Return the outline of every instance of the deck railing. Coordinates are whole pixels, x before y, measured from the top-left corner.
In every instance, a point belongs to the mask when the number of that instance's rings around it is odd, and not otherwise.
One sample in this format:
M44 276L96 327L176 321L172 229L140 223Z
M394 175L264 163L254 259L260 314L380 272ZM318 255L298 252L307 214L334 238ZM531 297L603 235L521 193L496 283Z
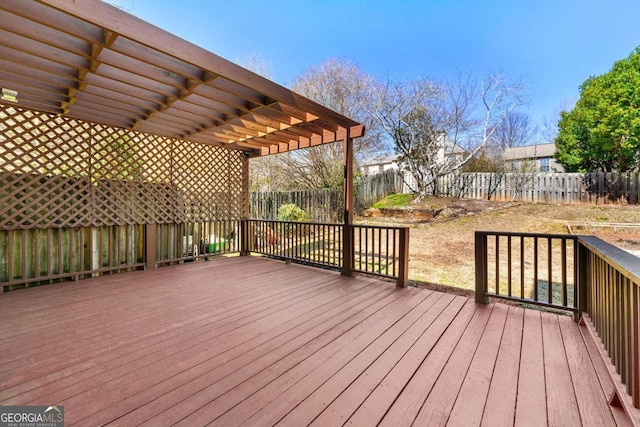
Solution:
M246 221L246 251L258 253L272 257L324 268L339 270L343 268L343 224L296 222L251 219ZM350 227L354 243L351 270L395 279L399 286L406 286L408 281L408 251L409 233L408 228L364 225L353 225Z
M400 278L406 282L408 273L408 262L409 234L407 227L396 227L365 225L353 225L354 258L354 271L388 277Z
M299 222L249 219L247 223L247 251L257 253L284 260L288 260L309 265L338 270L342 265L342 224Z
M634 407L640 408L640 345L639 341L640 335L640 259L593 236L579 236L580 294L585 296L580 299L580 311L587 314L592 326L602 341L611 360L632 398Z
M632 255L593 236L580 236L477 231L475 236L476 266L476 302L487 303L489 296L565 310L572 312L577 320L582 317L585 322L600 338L635 407L640 409L640 260Z
M344 224L278 221L249 219L245 220L225 220L176 223L75 228L19 230L0 231L0 291L26 285L69 279L79 279L95 275L200 260L225 254L254 252L275 258L341 271L344 263ZM399 286L406 286L408 282L408 229L403 227L388 227L361 225L350 226L353 245L351 255L352 265L348 271L361 272L395 279Z
M527 233L489 232L479 231L475 233L476 269L476 300L485 303L488 297L492 297L538 305L548 306L577 313L577 267L576 236Z

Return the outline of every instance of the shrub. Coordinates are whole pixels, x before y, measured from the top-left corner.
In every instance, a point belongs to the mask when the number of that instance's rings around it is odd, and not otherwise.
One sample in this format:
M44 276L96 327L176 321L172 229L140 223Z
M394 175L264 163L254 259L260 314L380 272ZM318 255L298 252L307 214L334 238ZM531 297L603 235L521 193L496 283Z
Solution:
M284 221L301 222L305 222L309 221L309 214L295 204L285 204L280 207L278 211L278 220Z

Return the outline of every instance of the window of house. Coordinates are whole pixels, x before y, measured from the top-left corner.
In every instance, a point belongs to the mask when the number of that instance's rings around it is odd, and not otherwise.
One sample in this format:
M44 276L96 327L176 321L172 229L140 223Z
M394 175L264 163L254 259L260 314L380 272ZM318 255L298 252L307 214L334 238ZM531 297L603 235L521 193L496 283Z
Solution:
M540 159L539 168L540 172L549 172L550 170L550 159L548 158L542 158Z

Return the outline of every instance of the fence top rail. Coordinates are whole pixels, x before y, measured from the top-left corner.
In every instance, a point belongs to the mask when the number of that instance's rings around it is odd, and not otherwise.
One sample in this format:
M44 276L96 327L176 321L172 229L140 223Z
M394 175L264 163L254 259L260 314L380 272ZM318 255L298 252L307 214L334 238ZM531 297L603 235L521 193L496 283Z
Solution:
M475 231L476 235L494 236L517 237L544 238L560 239L573 240L577 240L579 236L566 234L556 234L540 233L518 232L487 231Z
M602 240L595 236L587 235L582 236L578 236L578 241L609 264L618 270L622 274L632 281L638 286L640 286L640 261L637 257L617 247Z

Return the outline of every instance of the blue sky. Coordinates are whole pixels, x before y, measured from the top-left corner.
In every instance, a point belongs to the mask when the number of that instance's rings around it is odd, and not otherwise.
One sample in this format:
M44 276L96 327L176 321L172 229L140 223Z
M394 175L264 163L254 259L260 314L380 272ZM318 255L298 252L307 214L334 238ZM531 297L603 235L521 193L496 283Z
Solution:
M529 105L521 108L539 123L544 117L551 118L562 108L571 107L579 95L578 87L587 77L607 72L616 60L626 57L640 42L640 2L636 0L458 0L386 1L368 0L327 0L267 1L245 0L241 2L204 0L112 0L139 17L232 61L237 61L253 53L260 55L270 66L275 81L285 86L310 66L316 66L329 58L347 58L366 72L378 78L407 79L418 77L448 78L460 71L478 76L501 70L514 80L521 78L526 82Z

